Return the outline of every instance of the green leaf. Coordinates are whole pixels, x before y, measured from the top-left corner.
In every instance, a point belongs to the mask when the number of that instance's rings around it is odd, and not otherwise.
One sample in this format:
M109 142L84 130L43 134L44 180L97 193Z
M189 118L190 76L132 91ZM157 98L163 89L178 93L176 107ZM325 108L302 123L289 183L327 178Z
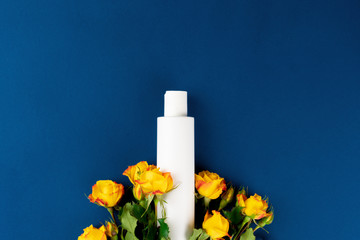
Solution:
M207 233L202 229L194 229L193 234L191 236L189 240L204 240L209 238L209 234L208 236Z
M156 226L152 224L153 225L149 225L146 232L146 228L145 231L144 236L147 236L143 239L148 240L155 240L156 238L157 231L157 227Z
M169 228L166 222L165 223L165 218L160 218L162 219L158 219L159 224L160 224L159 234L159 238L162 240L166 240L170 239L169 236Z
M138 204L134 204L133 203L132 208L131 214L136 218L143 224L146 224L147 222L146 216L144 215L145 211L145 209L141 206Z
M127 233L125 237L125 240L139 240L135 235L134 233L128 232Z
M189 240L197 240L198 238L202 233L203 232L202 229L194 229L194 230Z
M251 228L248 229L241 235L240 240L255 240L255 237L253 233L253 229Z
M150 195L146 197L146 207L147 205L146 211L148 209L155 196L156 195Z
M121 208L118 213L118 219L121 220L121 216L123 212L123 208Z
M231 211L222 210L222 212L225 218L227 218L229 220L231 217Z
M203 232L199 237L198 240L205 240L211 237L204 231Z
M151 203L153 200L155 195L150 195L146 197L146 209L143 215L147 212L149 208Z
M133 216L130 213L132 209L132 207L131 203L126 203L124 207L123 206L123 211L120 217L121 224L122 228L123 228L134 235L135 233L135 229L137 225L137 219Z
M237 225L242 221L244 217L243 216L241 213L241 207L235 207L230 211L232 212L224 211L223 212L224 215L232 224Z
M253 219L249 218L251 217L246 216L246 218L245 216L242 222L242 224L241 224L239 229L242 229L245 225L246 224Z

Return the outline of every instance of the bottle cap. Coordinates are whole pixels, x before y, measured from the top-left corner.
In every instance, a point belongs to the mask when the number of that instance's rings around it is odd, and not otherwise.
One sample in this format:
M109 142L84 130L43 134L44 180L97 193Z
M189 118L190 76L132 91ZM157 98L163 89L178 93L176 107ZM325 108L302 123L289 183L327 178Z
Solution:
M166 91L165 95L164 96L164 115L165 117L170 116L168 117L181 116L187 116L187 92L185 91Z

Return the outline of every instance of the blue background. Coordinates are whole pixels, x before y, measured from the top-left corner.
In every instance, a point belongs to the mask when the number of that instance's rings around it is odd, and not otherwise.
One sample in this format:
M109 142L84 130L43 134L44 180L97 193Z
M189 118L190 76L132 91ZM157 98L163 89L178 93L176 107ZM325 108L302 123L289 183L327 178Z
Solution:
M143 160L156 163L156 117L163 115L163 95L166 90L187 90L189 94L189 113L196 118L196 160L198 169L207 169L218 173L235 184L248 186L250 192L268 196L275 209L275 222L267 228L271 233L258 232L259 239L357 239L359 218L360 100L360 2L356 0L297 1L279 0L203 1L41 0L30 1L6 0L0 2L0 178L1 196L0 209L1 239L76 239L89 224L98 225L109 217L105 210L90 203L86 198L97 179L110 179L128 184L128 180L121 174L128 166Z

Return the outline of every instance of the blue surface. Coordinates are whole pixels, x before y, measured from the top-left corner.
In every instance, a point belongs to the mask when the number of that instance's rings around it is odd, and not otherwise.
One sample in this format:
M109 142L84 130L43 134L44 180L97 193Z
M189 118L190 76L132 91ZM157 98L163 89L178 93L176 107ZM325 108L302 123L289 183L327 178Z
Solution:
M270 234L260 233L259 239L295 240L312 239L357 239L359 210L360 126L360 2L355 0L319 1L261 1L257 0L229 1L197 1L37 0L33 1L7 0L0 2L0 183L2 194L0 208L1 239L74 239L90 224L98 225L108 219L108 212L90 203L85 197L97 179L111 179L128 184L122 173L127 166L144 159L155 164L156 152L156 117L163 114L163 93L171 88L189 91L189 113L196 118L196 158L198 169L205 168L218 173L238 185L242 184L249 187L250 192L268 196L276 211L275 222L268 228Z

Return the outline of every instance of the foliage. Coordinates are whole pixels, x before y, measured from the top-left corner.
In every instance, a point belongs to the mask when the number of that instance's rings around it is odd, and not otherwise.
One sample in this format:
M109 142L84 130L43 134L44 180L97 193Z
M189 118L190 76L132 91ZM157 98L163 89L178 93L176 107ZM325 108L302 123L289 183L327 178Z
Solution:
M107 180L100 180L93 187L93 191L88 198L92 202L107 209L111 215L112 221L97 229L91 226L85 229L83 234L77 240L84 240L88 239L95 240L170 240L169 234L171 230L166 222L166 218L157 218L157 207L160 202L161 206L166 203L163 199L163 195L174 189L170 173L162 173L155 165L149 165L145 162L141 162L124 170L124 175L128 177L133 186L126 189L120 184ZM255 194L251 196L243 188L237 189L230 185L225 183L225 180L216 174L208 171L204 171L195 175L196 197L195 207L196 211L195 218L195 225L190 240L222 239L241 240L255 240L254 232L272 223L274 217L273 208L268 206L268 199ZM100 237L89 237L90 235Z

